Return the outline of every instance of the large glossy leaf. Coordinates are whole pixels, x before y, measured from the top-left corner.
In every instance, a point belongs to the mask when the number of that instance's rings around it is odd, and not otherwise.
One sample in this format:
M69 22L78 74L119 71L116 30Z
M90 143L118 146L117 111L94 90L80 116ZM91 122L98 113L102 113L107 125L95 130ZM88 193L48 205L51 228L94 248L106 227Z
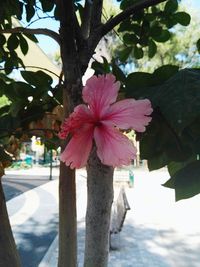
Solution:
M154 84L160 84L165 82L166 81L178 72L179 68L180 67L173 65L171 65L167 64L169 65L164 65L158 68L154 71L152 79L154 80Z
M195 161L191 163L190 163L186 166L175 173L163 186L171 188L175 189L176 200L186 199L194 196L200 193L200 161Z
M139 140L140 142L140 154L142 159L148 159L148 166L150 170L158 169L168 164L172 161L184 161L188 159L193 152L191 148L188 144L183 142L183 136L178 136L171 126L170 126L168 122L158 109L155 109L152 115L152 121L147 128L146 132L141 135Z
M168 171L171 177L172 176L173 176L179 171L185 167L189 164L196 161L197 159L197 155L194 155L192 156L185 161L177 162L173 161L168 164L167 165Z
M155 70L154 73L136 72L134 72L128 75L126 81L126 87L125 89L127 98L128 97L143 98L145 97L150 98L153 102L153 100L156 96L159 89L156 85L162 84L175 74L177 73L178 69L178 67L173 65L165 65Z
M155 103L157 103L162 111L163 115L165 116L177 133L180 133L183 129L194 121L200 114L200 70L185 69L180 71L162 85L157 87L157 93L154 99Z
M126 88L126 95L129 97L137 97L135 98L145 97L150 98L154 105L159 107L162 113L176 133L179 134L188 126L196 120L200 115L200 70L185 69L178 72L176 67L174 68L167 67L165 68L161 67L160 69L149 75L140 73L141 74L132 74L127 77ZM136 86L134 86L134 76L140 76L141 79L136 79ZM175 71L177 73L170 78L171 79L166 79ZM165 79L168 80L162 83ZM146 76L149 79L145 79Z

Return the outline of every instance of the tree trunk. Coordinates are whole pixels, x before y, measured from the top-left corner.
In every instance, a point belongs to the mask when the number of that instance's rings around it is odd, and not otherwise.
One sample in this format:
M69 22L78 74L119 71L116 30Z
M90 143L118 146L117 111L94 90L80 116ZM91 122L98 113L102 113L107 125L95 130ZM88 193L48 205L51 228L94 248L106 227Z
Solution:
M18 254L14 238L12 232L10 224L6 205L5 198L2 185L1 178L0 179L0 267L19 267L21 266L19 254Z
M86 219L86 231L85 252L84 267L92 267L96 266L101 267L106 267L108 263L109 247L109 239L110 221L111 207L113 199L113 168L102 164L96 154L96 148L94 148L89 159L87 169L87 177L88 197Z
M76 258L77 250L77 241L76 206L76 195L75 174L75 170L72 170L63 163L61 161L60 165L60 169L59 192L59 216L60 214L59 221L59 254L58 267L77 267L77 256Z

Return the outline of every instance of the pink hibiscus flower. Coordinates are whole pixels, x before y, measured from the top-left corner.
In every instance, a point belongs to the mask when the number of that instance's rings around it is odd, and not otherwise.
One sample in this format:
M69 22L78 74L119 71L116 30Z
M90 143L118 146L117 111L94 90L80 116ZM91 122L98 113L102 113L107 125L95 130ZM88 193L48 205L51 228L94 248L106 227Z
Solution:
M144 132L146 127L152 119L149 116L152 112L151 102L147 99L141 100L127 99L116 102L117 97L120 86L120 83L115 81L115 77L111 74L106 74L108 75L94 76L87 80L86 84L83 90L82 96L84 101L88 106L84 104L79 105L75 108L73 113L64 121L59 134L60 138L65 139L70 133L72 137L61 155L61 161L72 168L80 168L86 165L94 140L97 148L97 154L102 163L113 167L130 164L131 160L136 157L136 149L133 144L119 129L133 129L139 132Z

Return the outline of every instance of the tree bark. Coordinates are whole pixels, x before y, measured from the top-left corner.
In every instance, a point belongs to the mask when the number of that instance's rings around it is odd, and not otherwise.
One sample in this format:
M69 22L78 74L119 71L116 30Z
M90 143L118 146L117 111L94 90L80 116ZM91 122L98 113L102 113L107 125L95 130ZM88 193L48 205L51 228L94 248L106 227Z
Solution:
M84 267L92 267L96 266L101 267L106 267L108 263L109 247L109 237L110 223L111 207L113 199L113 168L102 164L97 156L96 152L96 148L94 148L89 159L87 169L87 176L88 198L87 202L86 225L85 255L84 263Z
M60 216L59 221L59 252L58 267L76 267L77 263L77 235L76 212L76 194L75 175L75 171L71 169L61 162L60 165L60 169L59 192L59 212Z
M19 267L21 266L20 259L16 246L14 238L12 232L10 224L6 205L5 198L2 185L1 178L0 179L0 267Z

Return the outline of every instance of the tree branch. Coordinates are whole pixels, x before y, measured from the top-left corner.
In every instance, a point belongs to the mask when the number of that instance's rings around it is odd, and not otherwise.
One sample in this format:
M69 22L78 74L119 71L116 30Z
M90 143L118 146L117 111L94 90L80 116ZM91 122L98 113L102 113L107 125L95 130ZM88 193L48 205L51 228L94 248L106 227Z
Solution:
M81 28L82 34L84 39L87 39L89 37L90 31L91 14L92 8L92 1L90 0L86 0L85 2L84 11L84 15L83 15Z
M101 19L103 4L103 0L93 0L92 7L91 16L91 20L90 27L91 31L95 31L95 29L101 25Z
M40 34L48 36L52 38L59 44L60 44L60 39L59 34L51 30L45 28L41 28L33 29L21 27L15 27L15 28L0 30L0 33L16 33L33 34Z
M114 17L109 20L108 22L101 26L101 35L102 37L112 30L112 29L128 17L133 14L143 9L166 1L167 0L140 0Z

